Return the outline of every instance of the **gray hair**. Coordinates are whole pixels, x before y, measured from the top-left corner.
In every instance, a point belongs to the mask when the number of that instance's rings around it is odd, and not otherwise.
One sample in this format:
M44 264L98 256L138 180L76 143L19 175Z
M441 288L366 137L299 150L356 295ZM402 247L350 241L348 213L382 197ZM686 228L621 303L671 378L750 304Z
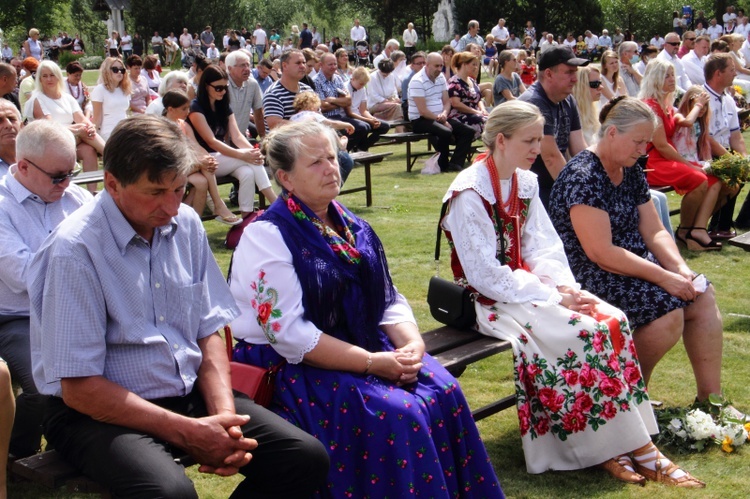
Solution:
M175 123L164 118L153 115L137 115L121 121L115 128L106 145L103 156L104 170L112 174L123 187L137 182L145 172L150 182L160 182L167 174L180 175L187 175L198 162L196 155L187 138Z
M622 56L625 51L628 50L635 50L637 54L638 47L638 43L631 41L623 41L618 48L618 55L621 60L622 60Z
M657 119L654 113L649 106L639 99L625 96L621 96L612 100L603 107L600 113L599 119L601 126L598 132L599 139L603 138L608 128L613 126L620 133L626 133L634 127L644 123L650 123L655 127L657 124Z
M389 48L396 49L400 48L400 43L398 40L394 39L389 39L386 43L386 44L385 48Z
M16 159L40 158L46 155L47 151L54 151L58 154L65 154L71 158L71 165L75 162L76 156L76 139L70 130L66 127L62 127L52 120L36 120L19 130L16 140Z
M543 118L537 106L517 99L500 104L494 108L489 115L484 131L481 137L482 141L490 152L494 152L494 146L497 135L502 134L506 137L511 137L514 133L523 128L527 127Z
M229 53L226 57L225 62L226 67L233 67L241 63L245 62L250 63L250 59L247 54L246 54L241 51L237 50Z
M184 82L185 84L189 84L189 79L186 73L182 71L176 70L168 72L162 79L160 85L158 89L158 94L162 97L170 90L174 84L180 81Z
M281 185L278 179L278 171L291 172L297 159L304 154L303 140L309 137L316 137L322 135L329 141L335 152L339 150L338 138L335 131L329 127L314 121L305 121L301 122L293 122L276 128L267 135L263 142L262 148L268 165L271 169L273 176L276 180L277 184Z
M0 111L12 110L15 114L20 124L22 117L19 111L12 102L6 99L0 98Z

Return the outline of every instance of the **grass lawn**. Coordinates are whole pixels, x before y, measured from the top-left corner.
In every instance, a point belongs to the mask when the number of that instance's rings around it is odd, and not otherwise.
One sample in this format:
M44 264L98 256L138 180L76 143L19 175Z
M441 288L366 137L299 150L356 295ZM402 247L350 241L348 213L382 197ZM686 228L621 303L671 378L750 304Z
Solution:
M439 326L431 317L425 300L428 282L435 269L433 260L435 229L442 197L455 174L429 176L419 175L421 164L417 164L414 173L405 173L405 146L387 146L376 150L391 150L395 153L382 163L373 166L373 207L366 207L364 192L342 196L338 200L371 223L381 238L387 253L394 282L411 303L423 332ZM615 481L598 469L530 475L526 473L515 409L511 409L481 421L478 425L501 483L507 495L516 498L624 498L648 496L652 498L681 498L687 496L705 498L744 498L750 494L747 476L749 448L727 454L715 449L704 453L681 456L666 448L666 454L709 485L705 490L688 492L650 483L644 489ZM693 270L706 274L716 286L719 306L724 317L725 345L723 371L725 392L741 409L750 410L750 314L747 279L750 274L750 254L730 245L719 252L698 253L683 251L684 256ZM472 365L459 380L472 407L478 407L513 391L511 354L502 354ZM694 400L695 384L684 350L679 343L659 365L651 382L650 391L653 399L663 401L666 406L686 406ZM227 498L238 479L200 475L194 466L187 473L195 480L201 498ZM222 270L227 271L230 253L222 246L227 227L211 220L205 223L211 245ZM27 483L14 483L9 486L10 497L75 497L67 493L52 493ZM347 183L348 187L364 184L364 170L356 167ZM443 244L441 275L449 275L447 244ZM669 193L670 204L673 208L679 205L679 196ZM748 193L745 188L738 202L738 210ZM421 151L426 147L424 141L415 146ZM93 72L85 74L87 83Z

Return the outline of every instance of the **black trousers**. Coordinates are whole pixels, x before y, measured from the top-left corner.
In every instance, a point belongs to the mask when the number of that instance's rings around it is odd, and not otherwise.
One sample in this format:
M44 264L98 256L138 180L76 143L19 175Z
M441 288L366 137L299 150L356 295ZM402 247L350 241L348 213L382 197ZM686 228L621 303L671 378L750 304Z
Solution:
M414 133L426 133L430 134L429 140L436 152L441 153L438 162L441 170L446 171L450 162L463 168L467 159L474 136L474 130L470 127L454 119L448 120L450 127L433 120L422 118L416 120L412 120L412 128ZM456 144L453 155L449 160L449 148L453 138Z
M115 497L144 498L197 498L193 483L186 475L183 466L174 462L174 457L185 453L180 450L172 448L166 443L143 433L120 426L99 422L66 406L60 397L49 397L45 433L49 442L68 462L77 467L87 476L105 486ZM324 486L329 466L329 459L325 447L316 439L235 391L236 410L238 414L249 414L252 418L242 429L245 435L258 441L259 445L252 453L253 459L239 471L246 477L230 497L255 498L308 498L316 488ZM174 412L193 417L206 416L206 410L201 395L196 390L188 396L155 400L151 402Z

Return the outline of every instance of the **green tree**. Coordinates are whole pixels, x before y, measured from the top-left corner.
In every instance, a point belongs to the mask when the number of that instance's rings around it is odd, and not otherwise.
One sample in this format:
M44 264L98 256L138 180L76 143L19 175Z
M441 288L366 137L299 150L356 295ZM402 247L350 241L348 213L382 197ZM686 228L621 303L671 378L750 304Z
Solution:
M30 28L37 28L41 33L46 34L56 33L60 28L59 20L69 4L70 0L0 0L0 27L8 33L15 33L17 37L25 39L22 33L26 33ZM20 44L21 39L12 41Z
M648 40L655 33L665 34L672 31L672 11L682 12L683 0L601 0L602 10L604 14L605 24L609 28L619 27L625 30L629 30L639 38ZM699 0L691 3L694 11L703 10L710 19L714 10L714 3L709 0Z

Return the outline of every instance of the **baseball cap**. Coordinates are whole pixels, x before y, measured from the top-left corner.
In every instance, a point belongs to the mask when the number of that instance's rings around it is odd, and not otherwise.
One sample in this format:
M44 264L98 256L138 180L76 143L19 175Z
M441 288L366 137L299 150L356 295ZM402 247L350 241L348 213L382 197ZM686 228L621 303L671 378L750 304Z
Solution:
M585 66L589 64L589 60L581 58L577 58L570 47L566 46L557 46L549 49L541 55L538 65L540 71L562 64L573 66Z

